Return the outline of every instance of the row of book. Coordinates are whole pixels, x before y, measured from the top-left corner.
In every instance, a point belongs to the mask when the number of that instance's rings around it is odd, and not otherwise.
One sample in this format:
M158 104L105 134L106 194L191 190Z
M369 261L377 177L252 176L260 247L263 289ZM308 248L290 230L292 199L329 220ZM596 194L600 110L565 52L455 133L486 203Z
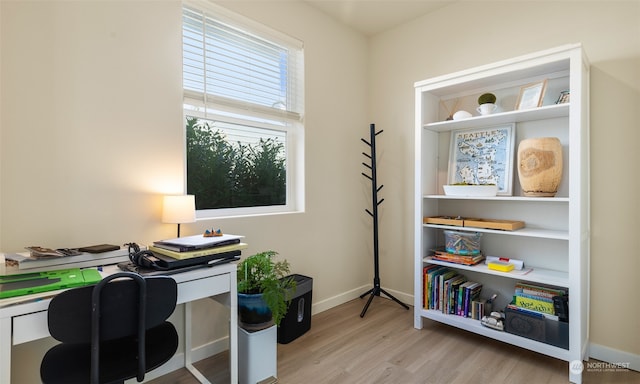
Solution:
M486 301L480 298L480 294L482 290L482 284L468 279L456 271L443 266L433 264L429 264L423 268L423 307L427 309L440 311L443 313L473 318L479 320L483 315Z
M508 306L511 309L539 317L543 317L553 320L563 320L568 317L568 309L566 305L568 298L568 290L564 288L551 287L520 282L515 285L515 292L513 300Z

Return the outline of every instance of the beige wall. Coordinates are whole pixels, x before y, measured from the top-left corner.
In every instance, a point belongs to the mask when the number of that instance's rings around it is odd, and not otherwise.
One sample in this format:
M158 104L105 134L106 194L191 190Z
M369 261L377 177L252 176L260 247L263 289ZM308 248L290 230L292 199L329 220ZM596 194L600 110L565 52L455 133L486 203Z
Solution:
M2 2L2 120L0 249L6 252L20 251L24 246L39 244L53 247L86 245L98 242L122 243L130 241L145 243L175 235L175 225L160 223L161 194L182 192L184 172L184 149L181 101L181 18L179 1L139 2L55 2ZM367 39L303 5L264 2L249 7L245 13L305 42L306 90L306 213L204 221L183 225L183 234L195 234L215 225L226 232L244 234L252 252L272 248L291 261L295 272L317 275L327 271L328 281L319 280L313 291L321 301L367 282L367 273L358 268L367 253L368 233L363 210L368 202L361 173L361 136L368 134L366 66Z
M73 247L99 243L150 242L175 235L175 225L160 223L161 194L181 192L184 173L184 149L181 98L181 14L180 1L92 1L4 2L0 2L1 19L0 198L0 249L6 252L20 251L25 246ZM250 245L247 253L274 248L290 261L294 272L314 277L313 295L316 307L322 309L356 296L370 284L370 223L364 210L368 202L361 166L363 146L359 138L368 133L367 107L367 39L303 4L263 3L248 7L242 12L305 42L306 59L306 213L203 221L182 227L183 234L195 234L215 226L229 233L243 234ZM16 357L13 362L15 382L36 382L39 361L49 341L15 347ZM227 323L217 315L217 307L206 300L196 308L195 346L199 340L217 339Z
M294 272L314 277L314 305L318 311L357 295L371 283L370 220L363 210L368 204L368 183L360 176L364 136L371 121L385 131L379 138L379 169L385 202L381 207L381 265L383 286L411 303L413 270L412 229L414 81L567 43L582 42L592 64L592 240L591 342L631 354L640 355L637 321L640 311L624 293L640 291L636 274L640 266L631 242L638 229L637 179L627 173L640 159L632 147L637 142L640 98L640 12L638 2L582 2L552 3L460 2L368 40L300 2L221 2L225 6L305 42L306 80L306 213L206 221L183 226L183 234L195 234L215 225L230 233L245 234L251 252L275 248L292 263ZM180 64L180 2L49 2L0 2L0 250L17 251L26 245L77 246L98 243L149 242L174 235L175 226L160 223L160 195L181 192L184 172ZM220 325L214 326L217 310L205 302L195 309L212 317L193 329L198 339L218 338ZM38 363L37 348L29 345L18 348L25 363L20 365L24 374Z
M640 334L638 330L639 307L631 303L636 301L634 293L640 291L640 259L635 251L640 211L637 196L640 132L640 2L519 2L515 3L483 1L479 2L459 2L375 37L371 41L370 79L371 85L371 118L387 129L392 140L384 141L385 160L381 166L381 177L388 186L386 216L382 223L382 242L388 250L397 250L398 259L386 258L381 267L387 277L385 285L404 292L411 292L412 247L413 237L412 222L414 98L413 87L414 82L447 73L569 43L581 42L591 62L591 212L592 218L590 336L596 353L609 348L636 356L621 355L616 361L629 362L630 356L640 369Z

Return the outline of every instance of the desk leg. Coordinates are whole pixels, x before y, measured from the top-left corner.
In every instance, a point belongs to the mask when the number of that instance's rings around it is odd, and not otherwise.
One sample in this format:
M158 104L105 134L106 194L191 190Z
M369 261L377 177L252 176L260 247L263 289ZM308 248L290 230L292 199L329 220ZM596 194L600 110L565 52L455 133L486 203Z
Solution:
M237 277L236 273L230 273L230 284L231 288L229 294L230 319L229 340L230 380L232 384L238 384L238 320L237 297Z
M0 319L0 383L11 383L11 357L12 341L11 334L12 318L10 317Z
M192 347L191 318L191 302L186 302L184 305L185 316L184 327L185 328L184 335L184 344L185 348L184 355L185 359L184 364L185 368L201 383L206 384L211 384L201 372L200 372L193 366L191 358Z

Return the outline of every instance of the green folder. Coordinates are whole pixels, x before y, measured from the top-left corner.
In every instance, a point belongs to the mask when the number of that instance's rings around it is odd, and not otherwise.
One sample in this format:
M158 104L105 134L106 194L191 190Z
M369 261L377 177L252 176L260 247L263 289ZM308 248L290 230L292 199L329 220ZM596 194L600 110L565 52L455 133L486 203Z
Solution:
M95 269L85 269L73 268L71 269L57 270L42 272L37 272L22 274L0 276L0 299L62 289L77 287L95 284L101 280L101 274Z

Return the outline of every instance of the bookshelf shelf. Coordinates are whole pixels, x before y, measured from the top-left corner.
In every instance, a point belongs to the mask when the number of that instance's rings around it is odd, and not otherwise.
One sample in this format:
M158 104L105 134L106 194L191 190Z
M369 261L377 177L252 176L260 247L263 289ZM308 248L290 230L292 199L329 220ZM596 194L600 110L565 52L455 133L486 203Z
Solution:
M424 224L424 226L429 228L446 229L460 231L467 231L498 234L505 236L517 236L541 238L563 240L569 240L569 235L568 231L563 231L540 228L524 228L512 231L506 231L472 227L467 227L453 226L434 224Z
M414 290L415 303L414 326L422 329L424 318L434 320L570 362L583 359L587 348L589 215L588 100L589 65L579 44L572 44L426 80L415 82L415 130L414 257L415 267ZM509 302L519 281L566 288L569 293L569 323L563 327L569 332L568 350L512 334L484 327L476 320L423 309L423 269L431 264L442 265L482 284L481 298L488 298L491 292L499 293L498 300L493 302L493 310L502 310ZM510 195L487 197L448 196L443 194L443 187L448 181L452 132L467 129L482 129L505 124L512 125L515 143L512 161L514 169ZM563 156L562 178L556 197L524 197L517 175L516 153L519 141L537 137L557 137L562 144ZM466 266L431 259L430 251L444 246L444 230L482 233L481 248L483 254L522 260L531 271L526 273L490 271L485 264ZM424 218L438 216L524 221L526 227L511 231L423 223ZM476 111L478 96L488 91L497 95L497 113L461 120L447 120L454 105L461 110ZM544 81L547 85L541 107L518 111L513 108L523 85ZM571 97L570 103L556 104L560 93L569 90ZM569 371L569 380L574 383L582 383L582 374Z
M458 196L436 195L426 195L422 198L429 199L458 200L470 200L493 201L508 201L536 203L544 202L545 203L568 203L569 201L568 197L532 197L510 196L481 197L462 197Z
M424 263L435 264L444 266L464 271L469 271L498 276L502 278L511 279L536 283L548 284L568 288L569 284L569 277L567 272L535 267L531 267L530 271L524 274L520 271L514 270L510 272L502 272L490 269L483 263L471 266L456 264L433 259L429 256L422 259ZM530 270L527 266L526 270Z
M555 104L527 110L517 110L483 116L477 116L469 119L454 121L454 120L429 123L423 125L425 129L437 132L444 132L453 130L477 127L479 125L486 126L503 124L508 123L518 123L522 122L543 120L569 116L570 103L564 104Z
M420 316L432 320L444 323L468 331L498 340L510 344L529 349L549 356L567 361L570 361L570 354L568 350L533 340L525 338L506 332L492 329L481 325L480 321L456 315L446 314L436 310L419 309Z

